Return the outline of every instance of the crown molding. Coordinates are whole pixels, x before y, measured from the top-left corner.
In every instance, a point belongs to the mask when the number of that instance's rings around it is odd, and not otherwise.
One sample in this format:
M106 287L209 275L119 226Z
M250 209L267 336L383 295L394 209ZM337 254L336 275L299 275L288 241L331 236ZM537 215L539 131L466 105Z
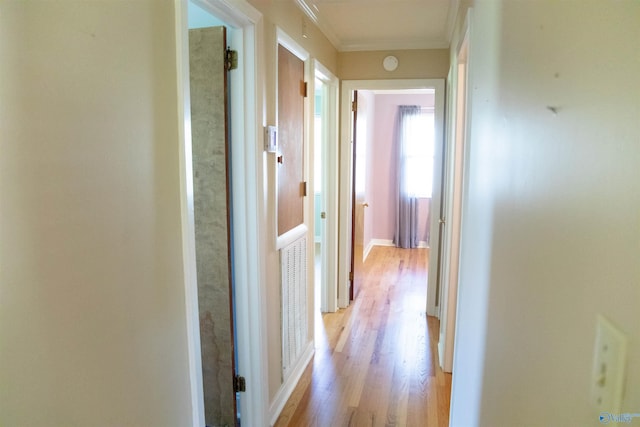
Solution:
M460 9L460 0L450 0L450 3L447 17L446 32L448 48L453 38L453 34L455 30L455 27Z
M339 52L360 51L385 50L437 49L448 49L455 24L459 8L460 0L452 0L447 17L446 40L427 41L423 39L397 40L380 39L376 40L341 40L322 19L316 8L305 0L295 0L295 3L303 12L320 30L330 42Z

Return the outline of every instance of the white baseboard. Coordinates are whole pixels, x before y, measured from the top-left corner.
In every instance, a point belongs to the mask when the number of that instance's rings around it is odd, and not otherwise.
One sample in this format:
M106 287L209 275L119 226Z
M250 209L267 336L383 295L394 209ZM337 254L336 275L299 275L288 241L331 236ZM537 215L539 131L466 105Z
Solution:
M390 246L392 247L396 245L393 242L393 240L383 239L372 239L371 241L371 245L374 246Z
M386 239L372 239L369 244L366 250L365 251L365 258L366 260L366 256L373 246L387 246L394 247L395 245L392 240ZM425 241L419 241L418 244L418 248L429 248L428 243Z
M363 258L363 262L366 261L367 258L370 252L374 245L372 241L371 240L365 249L364 248Z
M269 412L270 426L274 426L284 407L298 383L301 377L312 358L315 351L314 346L314 342L310 341L307 345L301 356L298 360L296 364L292 369L290 374L281 386L269 408Z

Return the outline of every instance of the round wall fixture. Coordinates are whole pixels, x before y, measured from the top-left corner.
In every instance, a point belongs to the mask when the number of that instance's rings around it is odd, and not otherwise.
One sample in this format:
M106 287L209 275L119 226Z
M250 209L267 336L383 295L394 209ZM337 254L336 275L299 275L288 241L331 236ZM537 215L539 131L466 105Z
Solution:
M398 66L398 60L395 56L392 55L386 56L383 61L383 66L386 71L394 71Z

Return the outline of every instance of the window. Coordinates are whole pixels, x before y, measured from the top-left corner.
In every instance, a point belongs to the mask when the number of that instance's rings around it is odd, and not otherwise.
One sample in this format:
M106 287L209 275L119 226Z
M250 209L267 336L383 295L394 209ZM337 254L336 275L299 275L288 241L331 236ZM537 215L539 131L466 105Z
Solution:
M404 171L408 194L421 198L429 198L432 196L433 174L434 140L434 114L432 109L424 109L418 114L405 115L402 120L403 132L406 142L404 153Z

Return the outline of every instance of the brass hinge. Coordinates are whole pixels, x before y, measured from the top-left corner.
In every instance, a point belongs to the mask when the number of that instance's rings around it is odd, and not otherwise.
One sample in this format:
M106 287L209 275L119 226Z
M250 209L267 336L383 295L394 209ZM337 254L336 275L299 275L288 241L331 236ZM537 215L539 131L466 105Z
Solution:
M352 270L349 274L349 280L352 281L354 280L354 274Z
M246 390L246 381L244 377L242 376L235 376L234 379L234 384L233 384L235 393L236 392L245 392Z
M225 69L228 71L233 70L238 68L238 52L230 49L228 47L225 53Z
M308 95L308 83L303 81L301 86L302 96L306 98Z
M352 101L352 112L357 112L357 101Z
M301 192L303 197L306 197L307 195L307 182L305 181L301 183Z

